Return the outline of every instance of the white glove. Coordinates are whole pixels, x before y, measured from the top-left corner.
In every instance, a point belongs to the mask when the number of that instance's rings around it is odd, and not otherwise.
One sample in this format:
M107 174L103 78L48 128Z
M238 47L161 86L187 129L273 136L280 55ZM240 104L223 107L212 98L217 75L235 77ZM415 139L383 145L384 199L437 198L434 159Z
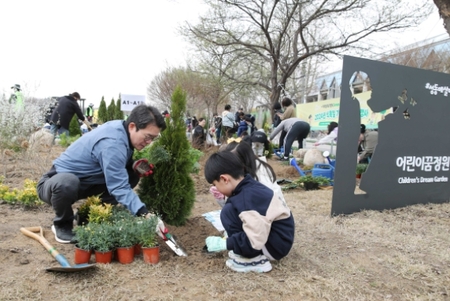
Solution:
M155 230L156 234L162 238L162 239L167 240L166 235L164 234L168 233L168 229L165 226L163 221L158 217L158 221ZM154 216L154 214L150 213L149 212L146 216L146 218L149 218Z
M167 240L166 235L164 234L168 233L168 230L165 225L163 221L159 218L158 217L158 222L156 228L156 232L162 239Z

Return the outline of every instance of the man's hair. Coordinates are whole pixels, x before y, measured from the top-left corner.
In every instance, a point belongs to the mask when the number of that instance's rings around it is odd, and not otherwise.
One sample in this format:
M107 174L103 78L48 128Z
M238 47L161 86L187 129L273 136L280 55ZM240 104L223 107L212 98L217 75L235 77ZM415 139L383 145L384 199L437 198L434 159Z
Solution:
M225 105L224 109L226 110L230 110L231 109L231 105L227 104L228 105Z
M199 118L198 121L200 122L206 119L204 118Z
M74 98L78 99L82 99L80 97L80 94L77 92L72 92L74 93L68 94Z
M132 122L136 124L137 130L146 128L150 124L157 126L162 132L166 128L166 124L164 118L161 114L158 109L152 106L142 104L135 107L131 112L125 123L125 124L128 129L129 124Z
M219 181L221 175L225 174L229 174L232 178L237 179L245 176L244 168L240 160L234 153L227 151L223 151L212 154L208 159L205 164L204 171L205 179L211 184L215 181Z

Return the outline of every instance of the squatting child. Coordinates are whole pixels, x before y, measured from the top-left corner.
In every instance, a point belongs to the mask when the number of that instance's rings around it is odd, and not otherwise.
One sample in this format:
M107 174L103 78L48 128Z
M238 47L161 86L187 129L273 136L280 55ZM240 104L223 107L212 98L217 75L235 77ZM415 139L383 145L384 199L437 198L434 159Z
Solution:
M291 212L282 198L278 197L271 189L253 179L250 173L246 175L241 161L233 152L223 151L211 155L205 165L205 179L216 187L218 191L228 197L227 201L221 211L221 221L227 233L227 238L212 236L206 238L206 244L209 252L217 252L229 249L226 265L233 270L239 272L268 272L273 268L269 260L279 260L287 255L292 247L294 238L295 228L294 220Z

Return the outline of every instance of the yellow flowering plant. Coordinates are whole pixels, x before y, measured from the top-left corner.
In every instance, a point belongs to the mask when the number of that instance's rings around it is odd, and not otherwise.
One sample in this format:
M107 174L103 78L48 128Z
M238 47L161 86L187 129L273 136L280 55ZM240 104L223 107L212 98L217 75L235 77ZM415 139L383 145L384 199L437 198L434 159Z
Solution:
M14 188L12 189L8 186L2 183L4 179L2 176L0 179L0 199L4 200L10 204L21 204L27 207L39 205L44 204L39 198L37 194L36 188L37 182L25 178L24 184L24 188L21 190Z
M88 219L90 223L98 223L96 224L104 223L110 221L110 219L112 215L112 205L110 204L100 204L98 205L91 205L89 210Z

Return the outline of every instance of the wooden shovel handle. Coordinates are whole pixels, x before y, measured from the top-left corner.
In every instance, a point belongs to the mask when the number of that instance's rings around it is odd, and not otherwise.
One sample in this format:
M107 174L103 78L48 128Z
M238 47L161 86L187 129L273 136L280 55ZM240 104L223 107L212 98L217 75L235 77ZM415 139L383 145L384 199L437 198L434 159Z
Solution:
M52 256L58 259L59 252L46 240L43 234L43 230L42 227L38 226L36 227L24 227L20 228L20 230L23 234L36 240L39 241ZM37 234L35 233L39 233L39 235Z

